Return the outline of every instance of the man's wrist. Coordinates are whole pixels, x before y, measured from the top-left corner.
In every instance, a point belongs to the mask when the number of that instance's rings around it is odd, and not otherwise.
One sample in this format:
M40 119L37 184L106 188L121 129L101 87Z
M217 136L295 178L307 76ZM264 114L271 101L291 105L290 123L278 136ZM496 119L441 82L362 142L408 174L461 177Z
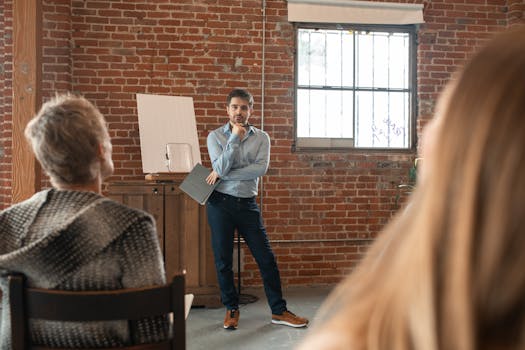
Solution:
M232 133L230 137L229 138L230 143L234 142L236 143L240 143L240 136L238 134Z

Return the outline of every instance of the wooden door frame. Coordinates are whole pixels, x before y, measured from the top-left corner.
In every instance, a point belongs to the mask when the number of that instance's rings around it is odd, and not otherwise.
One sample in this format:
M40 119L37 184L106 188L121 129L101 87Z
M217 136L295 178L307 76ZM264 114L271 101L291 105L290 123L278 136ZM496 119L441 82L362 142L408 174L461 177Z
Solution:
M13 72L12 145L12 154L11 189L12 203L16 203L28 198L41 188L41 170L24 136L24 129L28 122L35 114L41 104L41 59L42 13L40 0L15 0L13 4Z

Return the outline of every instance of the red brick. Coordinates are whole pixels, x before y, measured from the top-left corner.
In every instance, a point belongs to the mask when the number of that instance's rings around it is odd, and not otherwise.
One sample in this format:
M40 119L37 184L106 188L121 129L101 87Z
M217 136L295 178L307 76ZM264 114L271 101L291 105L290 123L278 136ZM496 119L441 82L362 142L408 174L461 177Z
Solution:
M47 99L57 91L76 90L94 101L106 115L114 145L115 174L111 181L143 178L140 153L135 94L143 92L193 96L203 161L210 166L205 143L208 132L226 122L224 107L226 94L233 86L245 86L255 94L255 112L252 120L257 126L261 122L262 26L259 0L204 2L194 5L179 2L151 3L64 0L43 2L43 91ZM415 154L356 151L346 152L294 152L294 83L293 26L287 22L286 0L267 1L265 83L265 128L273 139L269 174L263 178L265 188L263 214L270 239L279 263L284 285L335 284L352 270L383 226L406 198L402 198L396 203L397 183L405 180ZM434 113L435 102L452 73L460 69L470 54L494 32L523 22L525 10L520 0L445 0L427 2L424 14L426 22L420 26L418 53L418 134ZM10 137L11 129L12 82L9 77L12 71L12 12L8 1L0 18L0 58L6 79L0 80L0 137L5 155L2 161L11 161ZM0 209L10 204L10 166L3 163L0 169ZM261 285L257 265L246 251L243 278L244 285ZM242 66L235 67L236 58L242 59ZM398 0L409 4L413 0Z

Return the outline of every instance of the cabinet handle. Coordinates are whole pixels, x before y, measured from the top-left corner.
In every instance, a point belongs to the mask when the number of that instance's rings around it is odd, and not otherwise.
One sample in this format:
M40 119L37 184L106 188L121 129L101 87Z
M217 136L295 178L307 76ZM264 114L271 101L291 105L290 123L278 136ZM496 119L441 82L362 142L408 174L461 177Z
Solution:
M153 192L154 194L158 194L159 192L157 188L153 188Z

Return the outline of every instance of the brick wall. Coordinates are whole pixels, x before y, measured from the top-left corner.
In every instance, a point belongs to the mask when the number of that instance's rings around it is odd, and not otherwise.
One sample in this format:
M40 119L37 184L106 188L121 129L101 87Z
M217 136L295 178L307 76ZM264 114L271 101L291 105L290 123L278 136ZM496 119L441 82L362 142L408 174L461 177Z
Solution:
M3 91L0 94L0 162L0 188L4 188L5 184L1 182L4 175L4 171L6 170L7 164L4 165L5 160L3 156L5 152L4 144L4 140L6 137L2 131L5 130L4 123L4 94L3 92L5 88L5 25L5 15L4 4L3 0L0 4L0 91ZM0 191L0 203L2 203L6 200L2 197L2 193Z
M71 9L71 0L53 1L42 1L42 15L43 19L42 38L42 98L46 100L58 93L63 92L72 91L71 74L73 64L72 57L72 34L73 36L71 21L72 14Z
M525 0L508 0L507 2L508 14L508 18L507 16L509 26L523 25L525 22Z
M256 126L261 124L263 19L260 0L110 1L48 0L44 2L43 96L50 96L56 91L70 90L81 93L94 102L106 116L113 140L116 171L111 180L142 179L139 137L135 93L147 93L192 96L194 100L199 140L204 163L210 165L205 143L207 132L226 122L224 97L233 86L247 87L255 95L255 112L251 120ZM263 214L285 285L323 284L336 282L352 269L383 226L399 207L397 185L406 181L415 154L352 151L338 152L296 152L292 150L293 136L294 39L292 25L287 23L286 0L267 0L266 5L264 128L273 139L270 169L264 179ZM437 97L443 86L476 48L493 33L523 21L523 1L509 0L434 0L430 1L397 1L424 3L425 24L420 26L418 56L418 133L432 115ZM245 254L243 280L244 285L257 285L261 282L250 254Z

